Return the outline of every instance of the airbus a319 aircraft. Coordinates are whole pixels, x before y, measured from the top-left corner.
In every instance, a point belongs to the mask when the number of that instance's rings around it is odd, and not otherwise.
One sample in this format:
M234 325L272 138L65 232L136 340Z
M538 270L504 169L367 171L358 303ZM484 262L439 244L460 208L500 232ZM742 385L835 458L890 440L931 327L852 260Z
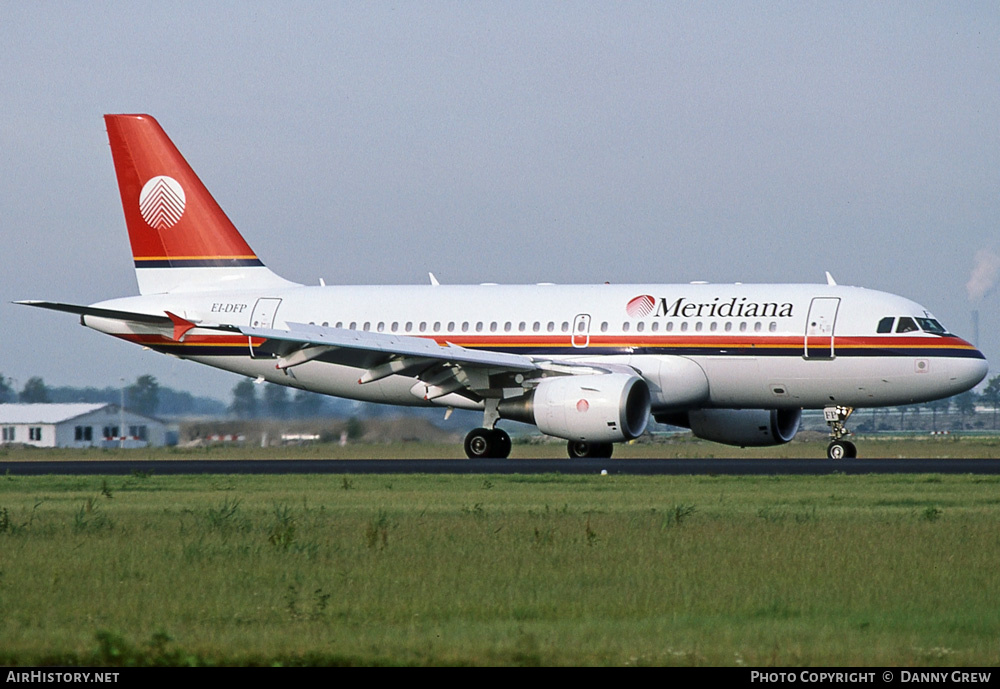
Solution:
M649 419L689 428L697 437L737 447L785 444L797 433L803 408L823 409L831 430L830 459L857 456L845 423L853 408L909 404L951 396L976 386L989 370L984 356L970 343L950 333L923 307L900 296L836 284L827 274L827 284L437 285L403 286L307 286L283 280L262 263L155 120L147 114L105 115L140 294L87 306L34 300L19 303L78 314L83 325L151 349L281 385L352 399L400 405L435 406L483 411L483 426L468 433L464 447L469 458L509 456L512 440L496 423L506 419L532 423L543 433L567 440L570 457L611 457L613 443L634 439L644 433Z

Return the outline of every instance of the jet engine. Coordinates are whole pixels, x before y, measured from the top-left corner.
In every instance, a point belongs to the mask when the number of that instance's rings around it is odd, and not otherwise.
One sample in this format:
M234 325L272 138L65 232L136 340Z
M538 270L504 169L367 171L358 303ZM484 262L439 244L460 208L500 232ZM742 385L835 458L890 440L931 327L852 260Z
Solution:
M625 373L610 373L590 375L569 375L544 379L529 395L502 401L498 410L501 417L533 424L546 434L566 439L592 443L621 441L636 438L644 432L650 412L651 402L649 387L643 378Z
M654 417L658 422L689 428L696 437L715 442L743 447L754 446L772 446L786 443L793 439L799 428L801 417L801 409L744 410L732 409L704 409L686 412L659 414Z

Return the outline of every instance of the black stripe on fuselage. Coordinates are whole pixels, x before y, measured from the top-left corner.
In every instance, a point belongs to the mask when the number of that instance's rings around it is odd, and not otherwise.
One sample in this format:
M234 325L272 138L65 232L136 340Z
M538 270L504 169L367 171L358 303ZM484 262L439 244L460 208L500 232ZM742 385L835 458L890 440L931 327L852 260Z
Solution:
M204 267L259 267L265 265L257 258L209 258L187 259L134 259L135 268L181 268Z
M631 354L636 355L664 355L718 357L745 356L776 358L784 357L803 358L804 354L801 348L734 347L718 348L694 347L592 347L584 348L562 347L478 347L466 345L469 349L479 349L520 354L527 356L599 356ZM944 358L985 359L984 355L976 349L948 348L844 348L835 350L835 358L861 358L866 357L889 358L897 357L910 358ZM185 356L243 356L247 354L246 345L229 345L225 346L206 344L162 343L146 345L157 351ZM816 350L810 358L824 359L821 350Z

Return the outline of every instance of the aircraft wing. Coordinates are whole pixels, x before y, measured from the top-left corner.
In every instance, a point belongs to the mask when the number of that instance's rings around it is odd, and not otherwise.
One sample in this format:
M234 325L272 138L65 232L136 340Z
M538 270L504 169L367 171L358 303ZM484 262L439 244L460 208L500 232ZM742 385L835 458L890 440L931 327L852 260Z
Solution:
M470 349L448 343L442 345L432 339L405 335L344 329L301 323L287 323L288 329L240 327L238 331L252 338L262 338L264 342L254 348L255 353L277 357L276 367L293 376L295 367L308 361L316 360L357 367L360 371L359 384L371 383L391 375L405 375L418 379L411 391L416 397L431 400L453 392L478 394L490 389L514 386L513 376L540 370L539 363L526 356L495 351Z
M242 327L238 328L242 333L251 336L264 338L270 342L287 343L309 346L324 346L390 356L421 357L459 364L470 364L480 366L501 368L513 371L534 371L538 366L527 356L484 350L474 350L450 344L440 345L432 339L404 335L344 329L301 323L288 323L289 330ZM272 351L277 354L283 348L271 346Z

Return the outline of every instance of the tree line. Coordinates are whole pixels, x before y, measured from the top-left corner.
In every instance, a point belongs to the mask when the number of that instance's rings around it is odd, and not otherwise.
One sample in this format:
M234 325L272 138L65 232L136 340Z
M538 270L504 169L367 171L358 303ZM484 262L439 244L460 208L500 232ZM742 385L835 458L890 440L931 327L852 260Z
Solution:
M55 386L47 385L42 377L35 376L28 379L19 391L14 380L0 374L0 403L71 403L120 404L124 396L125 407L143 415L152 416L159 414L169 416L218 416L226 413L226 404L210 397L201 397L160 385L156 378L150 375L139 376L134 382L124 388L107 386L103 388L89 387Z
M398 412L387 406L341 399L303 390L290 391L287 387L269 383L257 384L253 379L242 379L231 390L229 403L207 397L201 397L160 385L155 377L147 374L140 376L124 389L125 408L149 416L231 416L242 419L265 418L285 419L327 417L343 418L381 416ZM872 409L859 409L854 418L854 427L860 432L886 430L922 430L935 431L969 429L997 429L1000 422L1000 374L988 380L981 392L969 391L953 397L930 402ZM0 374L0 403L121 403L124 390L117 387L91 387L49 386L38 376L30 377L18 391L15 381ZM440 410L414 410L409 411L431 413L436 420ZM992 411L987 419L979 411L984 407Z

